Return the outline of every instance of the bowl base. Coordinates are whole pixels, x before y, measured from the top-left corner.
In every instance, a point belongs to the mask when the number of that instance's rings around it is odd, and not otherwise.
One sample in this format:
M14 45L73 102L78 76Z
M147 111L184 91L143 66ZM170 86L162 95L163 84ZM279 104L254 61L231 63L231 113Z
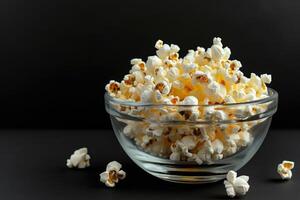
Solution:
M162 174L158 173L148 172L149 173L152 175L165 181L176 183L185 184L203 184L212 183L223 180L226 176L227 175L217 175L199 176L190 176L178 175Z

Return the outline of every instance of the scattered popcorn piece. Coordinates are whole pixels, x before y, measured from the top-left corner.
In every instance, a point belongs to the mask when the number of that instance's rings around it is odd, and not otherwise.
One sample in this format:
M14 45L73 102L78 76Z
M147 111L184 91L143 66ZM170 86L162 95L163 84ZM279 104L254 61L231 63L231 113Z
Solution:
M278 165L277 170L278 174L280 175L282 179L287 180L287 179L291 179L292 175L292 171L291 171L294 167L294 162L290 161L284 161Z
M82 169L90 166L90 160L91 158L88 153L88 149L86 148L81 148L77 150L70 156L70 159L67 159L67 164L66 164L68 168L77 168Z
M245 195L248 191L250 187L248 183L249 177L247 176L241 176L237 177L237 173L236 172L231 170L231 171L228 172L226 178L228 180L224 180L224 183L227 194L231 198L236 196Z
M126 176L126 172L122 170L121 171L122 165L116 161L111 161L113 162L108 163L106 169L106 171L101 173L100 176L100 181L104 183L105 183L106 186L111 187L115 187L116 183L120 182L119 181L119 180L123 180Z

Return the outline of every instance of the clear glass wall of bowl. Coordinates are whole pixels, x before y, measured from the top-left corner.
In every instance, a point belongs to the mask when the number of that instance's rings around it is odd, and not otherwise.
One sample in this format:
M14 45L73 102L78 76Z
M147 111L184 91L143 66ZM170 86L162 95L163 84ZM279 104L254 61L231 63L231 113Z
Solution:
M117 100L107 94L105 96L105 107L110 116L114 132L120 144L129 157L140 167L147 172L155 176L164 180L181 183L205 183L217 181L223 179L229 170L237 170L244 166L254 155L261 145L269 129L273 115L277 109L278 96L276 91L269 89L269 97L264 99L245 103L218 105L200 105L196 106L182 105L144 104ZM199 141L196 145L204 145L207 138L211 141L214 141L216 137L224 143L224 147L221 158L214 155L217 159L204 160L201 164L189 159L177 161L169 159L171 152L171 145L176 141L179 134L191 135ZM194 121L183 118L175 118L181 110L189 110L196 109L201 113L198 119ZM207 113L210 109L223 111L229 117L225 120L220 120L212 118L207 118ZM227 137L231 137L236 140L236 144L232 146L232 144L227 142ZM149 131L156 136L148 137ZM174 113L175 117L169 116L170 113ZM169 117L164 117L167 113Z

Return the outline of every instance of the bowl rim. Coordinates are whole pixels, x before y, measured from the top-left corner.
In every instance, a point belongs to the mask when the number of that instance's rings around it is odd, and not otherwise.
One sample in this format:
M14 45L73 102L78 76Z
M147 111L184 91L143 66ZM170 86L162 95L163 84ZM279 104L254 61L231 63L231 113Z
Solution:
M224 107L239 106L243 106L257 104L261 104L269 102L271 102L278 99L278 92L272 88L268 88L268 96L264 98L256 100L243 102L236 103L220 104L214 104L210 105L200 104L196 105L186 104L172 104L156 103L152 103L134 102L132 101L119 99L112 96L107 92L105 94L105 100L109 102L110 103L119 104L123 106L145 107L166 107L164 106L173 107L191 107L189 106L198 107Z

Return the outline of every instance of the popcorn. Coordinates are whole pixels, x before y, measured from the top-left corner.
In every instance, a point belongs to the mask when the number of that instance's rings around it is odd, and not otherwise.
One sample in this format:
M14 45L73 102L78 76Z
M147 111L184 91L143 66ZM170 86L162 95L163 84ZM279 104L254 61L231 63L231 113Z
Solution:
M80 148L80 149L73 151L75 152L71 155L70 159L67 159L67 164L66 164L68 168L77 168L82 169L90 166L90 160L91 158L88 153L88 149L86 148Z
M163 64L161 59L156 56L149 56L146 63L146 66L149 71L153 73L153 72L155 68L155 67L162 66Z
M163 41L162 40L158 40L155 44L155 48L158 49L162 48L163 44Z
M101 173L100 176L100 181L104 183L105 183L106 186L111 187L115 187L115 184L119 182L119 180L123 180L126 176L126 172L122 170L121 171L122 165L116 161L109 162L106 168L106 171Z
M191 150L194 149L197 143L195 137L191 136L184 136L181 140L181 142L189 149L187 150Z
M212 161L212 155L214 152L214 148L213 150L212 144L210 140L208 140L204 143L203 148L201 148L197 153L197 155L198 159L202 161L202 162L206 161L204 162L211 163Z
M194 85L209 84L212 80L212 78L210 74L209 73L205 73L201 71L196 71L193 76L192 79L193 86Z
M171 53L176 53L180 51L180 49L178 45L172 44L171 45L170 49Z
M223 46L221 42L221 39L219 38L214 38L213 40L213 44L211 48L211 55L212 59L216 61L216 62L220 62L223 57L225 53L223 48L222 48Z
M248 144L252 143L253 138L252 138L251 134L247 131L241 131L240 133L240 137L239 141L238 141L241 147L247 146Z
M228 60L229 59L231 54L231 50L227 47L224 48L223 60Z
M164 59L169 56L171 48L170 47L168 44L163 44L163 46L156 51L157 56L162 59Z
M214 140L212 143L212 147L214 154L214 156L215 160L219 160L223 158L223 154L222 154L224 147L222 142L218 139Z
M161 127L155 124L150 124L148 128L146 130L146 134L152 136L161 136L164 130L163 127Z
M133 85L135 80L135 76L132 74L127 74L129 75L125 75L123 80L126 85Z
M136 123L129 121L122 121L127 124L124 128L123 131L124 135L126 135L128 137L133 138L137 136L139 132L138 130L143 129L145 128L145 124L141 123Z
M247 176L241 176L237 177L237 173L236 172L231 170L227 174L226 179L224 182L225 188L228 196L230 197L234 197L237 195L245 195L248 191L250 187L248 183L249 177Z
M131 59L130 63L132 64L130 65L135 65L139 64L143 62L142 59L136 58L132 59Z
M250 80L249 82L253 88L258 90L260 89L262 85L262 81L261 80L256 74L252 73L251 72Z
M199 164L209 164L232 155L251 144L253 140L252 129L255 125L255 121L233 123L222 123L227 121L243 120L262 113L266 110L267 105L260 105L242 104L228 107L216 105L242 103L257 100L268 97L268 90L266 84L270 84L272 77L268 74L257 75L252 72L249 79L241 70L243 64L237 60L230 60L231 50L223 45L221 38L215 37L210 48L198 47L194 50L188 50L187 54L179 57L180 46L173 44L167 44L160 40L155 43L156 54L148 57L146 62L139 58L135 58L130 61L131 67L129 74L125 75L121 82L111 81L104 87L109 95L120 100L149 105L160 105L158 106L127 106L116 106L117 110L128 115L145 119L140 122L117 119L124 123L123 134L134 142L140 148L150 154L173 160L195 162ZM211 121L212 125L203 125L201 121ZM192 125L181 125L186 121Z
M111 80L105 87L106 91L109 92L110 95L115 96L118 92L120 89L120 83L117 82L113 80Z
M179 75L179 73L180 73L178 68L176 67L171 67L168 72L167 74L170 80L171 78L171 82L173 80L176 80Z
M278 165L277 170L278 174L280 175L282 179L286 180L291 179L292 175L292 171L291 171L294 167L294 162L290 161L284 161Z
M197 143L193 137L194 136L184 136L180 141L178 140L177 139L176 143L171 145L171 148L172 152L170 156L170 160L173 160L178 161L183 156L188 158L192 158L193 156L194 155L190 152L189 151L193 149L196 145Z
M198 119L199 115L200 114L198 109L196 105L198 105L198 99L193 96L187 96L180 104L180 105L184 105L184 107L180 107L179 109L179 113L187 120L196 121ZM196 106L191 106L194 105Z
M184 72L186 73L190 73L197 68L197 65L195 64L186 64L188 65L184 65L183 68Z
M170 85L165 81L164 81L157 83L155 86L155 90L158 90L160 93L165 95L169 93L171 89Z
M139 83L143 83L144 81L144 73L141 71L136 71L132 72L132 73L135 78L134 81L134 85L137 85Z
M234 71L235 71L239 70L242 66L241 62L237 60L233 60L230 65L230 69Z
M198 99L196 97L192 96L188 96L184 98L184 100L180 103L183 105L198 105Z
M141 95L141 102L146 103L151 103L153 98L153 92L150 90L144 90Z
M267 84L270 84L272 80L272 79L271 75L266 74L262 74L260 77L263 82Z

